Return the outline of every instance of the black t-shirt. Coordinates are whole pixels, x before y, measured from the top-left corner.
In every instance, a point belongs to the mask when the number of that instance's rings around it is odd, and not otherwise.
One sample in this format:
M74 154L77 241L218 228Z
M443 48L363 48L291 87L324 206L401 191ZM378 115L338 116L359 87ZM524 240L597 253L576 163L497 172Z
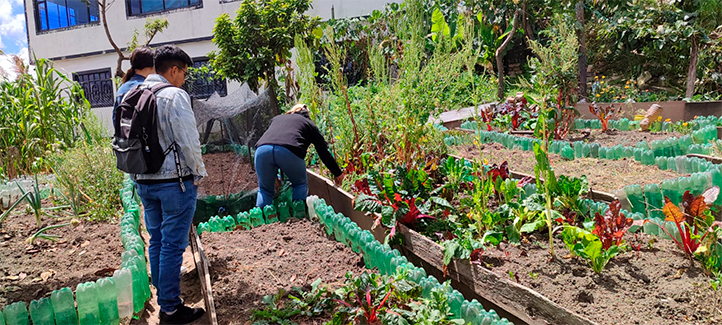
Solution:
M300 114L283 114L273 118L269 127L256 144L256 148L262 145L281 145L288 149L301 159L305 158L307 150L310 144L314 145L318 154L322 161L326 166L335 176L340 176L342 172L337 163L329 151L327 143L317 127L311 119Z

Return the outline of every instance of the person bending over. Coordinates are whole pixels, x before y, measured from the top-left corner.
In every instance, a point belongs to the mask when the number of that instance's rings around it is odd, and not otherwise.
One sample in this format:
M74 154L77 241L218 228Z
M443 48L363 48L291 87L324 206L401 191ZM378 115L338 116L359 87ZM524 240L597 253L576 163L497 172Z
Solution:
M340 185L343 179L343 174L336 161L329 151L327 143L317 127L309 116L309 112L306 104L298 104L284 115L280 115L273 118L269 127L256 144L255 163L259 187L256 206L263 207L273 203L276 178L279 169L285 174L291 183L293 200L305 200L308 190L305 157L309 145L313 144L324 165L333 173L335 184Z

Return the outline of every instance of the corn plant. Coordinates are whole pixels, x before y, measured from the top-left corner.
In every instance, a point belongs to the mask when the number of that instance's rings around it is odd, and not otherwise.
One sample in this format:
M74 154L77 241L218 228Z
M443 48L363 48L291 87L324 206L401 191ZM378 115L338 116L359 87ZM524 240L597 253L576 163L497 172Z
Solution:
M78 123L88 114L89 105L80 86L53 68L52 62L44 59L36 59L36 68L33 76L25 70L13 81L0 82L0 120L0 177L12 178L19 174L30 171L34 164L48 153L71 147L76 143Z

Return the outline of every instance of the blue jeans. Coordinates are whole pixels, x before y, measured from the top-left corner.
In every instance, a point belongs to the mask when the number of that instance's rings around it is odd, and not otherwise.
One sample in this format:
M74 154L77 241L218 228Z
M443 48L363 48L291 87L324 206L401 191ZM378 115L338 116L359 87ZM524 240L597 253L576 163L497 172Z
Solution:
M157 289L157 301L163 312L171 312L182 302L180 295L180 270L183 259L183 254L189 242L189 233L196 207L197 187L192 180L184 182L187 191L183 192L178 181L174 182L148 185L136 184L138 194L142 201L144 207L146 228L150 234L150 243L148 248L152 283Z
M292 196L293 200L305 200L308 192L307 178L305 161L283 146L275 145L262 145L256 149L255 156L255 166L258 178L259 188L256 206L261 207L272 204L275 192L275 183L279 169L284 173L292 185Z

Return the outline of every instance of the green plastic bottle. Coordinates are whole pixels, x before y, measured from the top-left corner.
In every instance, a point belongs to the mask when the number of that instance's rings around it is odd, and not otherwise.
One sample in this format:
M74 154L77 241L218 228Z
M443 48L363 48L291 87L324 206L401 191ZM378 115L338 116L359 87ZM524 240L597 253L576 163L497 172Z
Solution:
M305 203L301 200L296 200L292 202L293 217L298 219L302 219L306 218L306 207Z
M646 214L646 208L641 186L635 184L625 187L625 192L630 203L632 207L632 212L641 213Z
M125 324L125 320L130 319L133 315L133 279L131 271L127 269L121 269L114 272L113 278L115 282L116 296L119 319L123 320Z
M567 160L574 160L574 150L569 145L565 145L561 150L561 157Z
M9 305L4 308L3 311L5 318L6 323L10 325L29 325L30 323L29 316L25 302L16 302Z
M95 283L90 282L78 284L76 290L76 294L79 324L82 325L95 325L100 324L98 298L98 292Z
M208 223L210 224L210 228L212 232L223 232L224 230L224 226L222 221L220 217L218 216L213 216L209 219Z
M677 179L666 179L661 184L661 192L664 197L668 197L673 204L678 205L680 201L679 193L677 189L678 188Z
M659 169L664 170L668 169L667 168L667 157L656 157L655 159L655 163Z
M77 314L75 308L75 301L72 290L66 287L52 292L51 295L51 302L55 320L57 324L78 324Z
M113 278L108 277L97 280L96 285L98 289L98 298L100 322L102 324L106 324L115 325L119 324L119 315L118 302L116 294L116 284Z
M141 278L142 275L136 264L129 261L123 266L131 272L132 278L133 307L133 312L136 313L140 312L143 308L145 303L143 284Z
M197 227L197 232L199 235L206 232L210 232L210 225L206 222L201 222Z
M280 222L285 222L289 220L291 216L290 213L290 209L287 202L283 201L285 202L279 202L278 207L278 217Z
M3 313L1 309L0 312L0 325L6 325L4 313Z
M231 231L235 230L236 226L235 219L231 216L226 216L222 218L222 222L224 231Z
M270 204L263 208L263 212L265 217L266 223L266 224L270 224L279 221L278 216L277 210L274 205Z
M31 301L29 308L29 312L33 325L55 325L55 321L53 313L52 304L50 298L43 298Z
M250 218L250 216L248 212L241 212L236 216L236 220L237 224L247 230L252 228Z
M250 220L252 227L258 227L265 224L265 222L261 208L257 207L256 207L250 210Z
M644 186L644 196L647 209L647 216L659 220L659 221L664 220L664 214L662 211L664 201L658 184L648 184Z

